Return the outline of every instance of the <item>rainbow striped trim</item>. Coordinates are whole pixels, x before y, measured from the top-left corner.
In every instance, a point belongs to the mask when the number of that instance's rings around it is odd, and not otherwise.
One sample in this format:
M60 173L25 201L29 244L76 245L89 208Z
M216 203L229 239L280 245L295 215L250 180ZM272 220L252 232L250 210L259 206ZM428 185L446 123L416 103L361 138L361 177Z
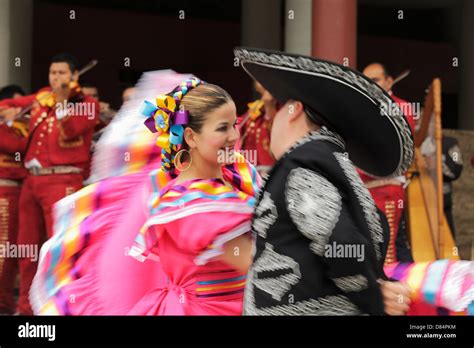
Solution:
M236 272L220 272L215 274L198 275L199 280L196 283L196 288L195 290L197 298L206 298L219 297L239 294L243 294L247 275L240 275Z
M36 300L31 301L35 313L50 315L54 314L69 315L68 300L61 294L61 289L78 278L78 273L74 266L75 256L87 245L90 235L89 225L87 217L100 205L100 197L107 180L99 183L90 185L71 195L64 198L56 204L55 211L56 223L54 227L55 235L43 245L42 252L46 252L38 267L37 274L32 285Z

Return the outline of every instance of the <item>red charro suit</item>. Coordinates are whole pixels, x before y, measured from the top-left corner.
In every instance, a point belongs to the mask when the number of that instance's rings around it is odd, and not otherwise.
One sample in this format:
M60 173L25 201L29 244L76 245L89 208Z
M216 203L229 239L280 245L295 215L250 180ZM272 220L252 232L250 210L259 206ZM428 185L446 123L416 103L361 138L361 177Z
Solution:
M0 245L3 245L5 252L9 245L13 245L17 243L18 229L18 209L21 185L21 181L25 177L27 172L23 165L22 161L27 141L27 128L25 123L19 122L15 122L10 126L3 124L0 125ZM6 254L0 256L0 313L11 314L15 311L14 296L14 286L17 273L17 259Z
M270 150L270 140L272 120L265 112L264 102L260 99L248 104L249 110L241 117L246 120L239 129L241 136L239 141L241 150L254 151L253 158L246 158L250 161L253 160L253 163L261 174L269 171L275 162L275 160Z
M18 244L38 245L38 250L46 239L52 236L52 210L54 203L66 196L80 189L83 185L84 173L88 173L88 168L91 156L90 149L94 126L96 125L99 109L98 103L92 98L79 93L69 100L78 108L71 113L60 119L54 103L37 103L35 95L1 101L0 106L25 106L34 102L29 127L30 133L25 158L25 165L34 165L30 161L34 160L41 165L41 169L32 168L23 183L19 203L20 208L19 217L19 223ZM32 314L28 297L29 289L37 267L37 261L30 257L20 258L20 294L17 310L20 314Z
M386 263L392 263L397 261L396 248L395 244L400 220L404 210L406 197L403 185L405 177L401 177L389 180L377 180L371 176L359 171L362 181L367 185L376 205L386 216L390 229L390 238L387 253L385 260ZM392 99L398 104L402 106L413 133L415 128L415 124L412 110L408 102L391 94ZM370 187L371 184L375 184L376 187Z

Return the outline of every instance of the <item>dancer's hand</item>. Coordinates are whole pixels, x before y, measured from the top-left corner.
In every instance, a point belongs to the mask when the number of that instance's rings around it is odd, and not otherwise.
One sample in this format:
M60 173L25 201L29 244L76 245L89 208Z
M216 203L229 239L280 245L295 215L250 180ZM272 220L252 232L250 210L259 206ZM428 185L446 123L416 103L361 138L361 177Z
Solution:
M379 280L380 285L384 300L385 313L389 315L405 315L409 308L411 302L410 295L410 291L409 287L405 284L400 282L395 282Z
M244 274L248 272L253 260L252 253L252 248L253 242L251 237L247 234L234 238L223 245L224 253L217 258L226 263L234 268Z

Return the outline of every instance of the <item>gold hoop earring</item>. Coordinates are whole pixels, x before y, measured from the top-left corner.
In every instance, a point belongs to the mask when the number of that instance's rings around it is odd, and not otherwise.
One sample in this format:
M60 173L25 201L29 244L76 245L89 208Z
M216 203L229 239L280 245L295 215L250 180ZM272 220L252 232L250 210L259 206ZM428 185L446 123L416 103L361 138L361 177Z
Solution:
M192 159L190 151L185 149L181 149L175 156L173 161L176 169L181 172L183 172L187 170L191 167L192 161ZM182 168L180 158L181 160L182 154L185 152L187 152L189 157L189 163L187 167L183 167Z

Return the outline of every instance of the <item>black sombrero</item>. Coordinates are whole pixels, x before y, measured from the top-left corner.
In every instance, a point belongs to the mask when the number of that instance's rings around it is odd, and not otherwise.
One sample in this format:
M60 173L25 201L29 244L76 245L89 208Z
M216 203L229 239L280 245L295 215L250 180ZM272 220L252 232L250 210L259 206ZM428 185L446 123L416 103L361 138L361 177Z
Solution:
M319 124L324 125L339 134L344 140L351 160L362 170L377 177L395 176L404 173L412 163L414 150L414 142L409 124L398 105L388 94L375 83L358 72L339 64L310 57L260 49L240 47L234 50L235 55L246 72L265 87L279 102L284 103L290 99L299 100L304 104L309 116Z

